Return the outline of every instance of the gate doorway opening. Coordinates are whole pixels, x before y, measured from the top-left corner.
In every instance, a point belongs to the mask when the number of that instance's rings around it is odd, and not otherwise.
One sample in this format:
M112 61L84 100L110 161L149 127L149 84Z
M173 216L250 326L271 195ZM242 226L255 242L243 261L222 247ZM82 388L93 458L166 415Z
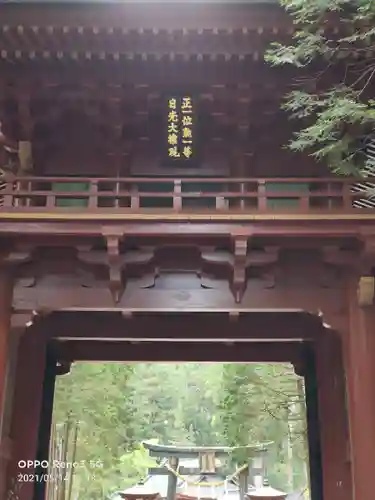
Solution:
M336 474L341 474L346 462L347 435L342 389L343 370L340 363L341 347L334 333L324 325L320 317L299 311L245 311L233 315L225 311L192 312L188 313L172 311L139 313L89 312L60 312L52 313L34 323L21 341L19 353L25 353L18 364L20 373L17 379L15 403L16 415L21 415L26 391L40 391L37 371L44 382L39 411L35 396L33 400L34 422L40 422L33 428L20 417L13 422L13 436L27 436L27 450L25 438L21 441L15 440L14 468L20 455L36 456L38 461L47 460L50 454L54 396L64 377L69 380L79 368L81 362L95 363L95 370L100 369L97 363L116 362L116 369L137 365L173 363L180 366L210 366L205 363L231 365L233 370L252 370L256 364L273 364L276 370L283 366L303 379L306 404L307 437L308 443L310 495L311 500L330 500L336 498L329 493L336 487ZM101 402L92 394L93 403L97 404L97 415L109 411L107 416L122 436L125 452L129 443L125 428L107 408L105 401L111 397L109 385ZM242 417L239 412L226 422L228 427L234 418L242 420L234 431L248 431L252 415L248 412ZM46 496L46 483L35 484L34 500L44 500ZM40 358L38 362L29 356L31 343L45 345L43 364L40 350L32 349ZM77 397L83 399L84 391L82 384L76 383ZM180 393L178 376L173 379L174 395ZM178 404L173 406L173 422L182 411ZM66 411L74 403L67 398ZM276 409L264 406L264 410L269 413ZM35 432L39 427L39 434L33 446ZM235 448L236 441L225 441ZM269 439L264 425L264 440ZM227 381L241 380L238 375ZM176 436L171 436L169 440L176 442ZM196 404L198 414L202 405ZM332 429L332 418L337 422ZM92 440L98 440L93 431ZM167 384L165 379L157 385ZM98 437L105 440L107 434ZM225 387L221 381L220 391ZM279 378L276 371L273 378ZM154 436L144 436L148 440Z
M292 363L184 363L77 363L72 366L70 373L58 378L55 390L52 437L49 462L77 463L77 467L68 467L65 482L56 489L64 489L64 500L88 497L93 500L105 498L120 500L124 494L135 495L158 494L167 500L170 496L171 480L175 487L174 495L222 500L247 498L240 492L244 483L248 491L254 491L268 481L273 488L293 494L290 498L310 499L310 487L307 426L304 379L296 374ZM178 453L175 478L169 474L169 463L176 449ZM204 450L208 458L214 448L214 464L203 463ZM49 487L47 498L53 500L53 493ZM248 468L240 471L248 463Z

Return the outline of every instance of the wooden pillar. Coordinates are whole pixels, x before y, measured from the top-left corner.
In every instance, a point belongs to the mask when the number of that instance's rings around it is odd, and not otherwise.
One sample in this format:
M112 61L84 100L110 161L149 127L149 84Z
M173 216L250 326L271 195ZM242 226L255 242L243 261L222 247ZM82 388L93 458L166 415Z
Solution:
M373 303L374 295L374 278L363 278L359 280L352 278L348 284L349 323L345 338L345 356L348 399L348 406L353 488L353 500L373 500L374 495L375 433L375 307Z
M2 439L3 431L2 432L5 405L6 383L7 379L9 343L11 316L13 285L11 275L4 266L0 270L0 498L4 497L6 470L7 464L10 452L8 442Z
M23 328L11 326L8 347L6 380L6 384L4 398L4 405L2 419L2 436L8 436L11 426L13 402L15 383L16 370L17 366L17 357L20 338L23 332Z
M46 345L45 337L38 330L38 325L34 325L26 329L20 341L18 352L18 357L13 408L13 415L10 436L13 443L13 450L11 462L8 471L8 489L13 488L19 474L34 474L34 467L21 467L20 461L35 461L37 456L38 434L42 403L43 385L45 369ZM34 483L20 481L18 485L18 500L31 500L33 496Z
M316 372L316 364L315 355L312 346L306 346L304 365L305 392L306 400L307 430L309 451L310 481L311 498L314 500L323 500L323 486L322 463L321 445L320 436L319 406L318 395L318 386Z
M51 433L55 387L57 364L57 360L55 355L51 346L48 346L46 350L46 356L44 376L43 387L43 394L39 424L38 441L37 455L36 458L40 464L46 461L48 462L49 456L49 448ZM45 497L47 482L35 482L34 487L34 500L44 500ZM48 472L41 464L36 471L37 476L42 476ZM57 472L52 470L52 474Z
M12 303L13 285L11 275L3 266L0 269L0 422L2 422L6 387L6 377L8 365L7 360L8 354L9 338L11 321Z
M323 482L324 500L352 500L351 469L350 465L349 442L346 401L346 394L342 347L342 343L339 333L328 329L316 339L316 364L318 388L320 427L320 434L322 454Z
M239 496L240 500L246 500L246 496L248 491L249 486L248 482L249 470L247 467L240 472L238 479L239 483Z
M12 414L15 385L15 380L17 364L17 357L19 341L23 330L19 328L11 328L10 339L8 347L8 363L7 370L6 387L1 435L1 439L3 454L3 474L2 483L0 483L0 493L5 496L6 480L6 471L12 455L12 441L10 437L10 432L12 420ZM0 495L0 499L4 497Z
M168 475L167 500L175 500L177 487L177 477L173 472L170 472ZM169 458L169 465L171 469L176 470L178 469L179 460L177 457L173 456Z

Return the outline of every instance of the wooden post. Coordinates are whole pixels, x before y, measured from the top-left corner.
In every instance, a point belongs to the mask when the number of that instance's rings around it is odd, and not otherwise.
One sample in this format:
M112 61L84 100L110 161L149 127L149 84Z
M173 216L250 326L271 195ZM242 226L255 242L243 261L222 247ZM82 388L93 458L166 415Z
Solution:
M6 479L5 481L6 469L9 452L6 440L2 440L3 432L3 422L5 407L5 399L8 365L9 339L11 319L11 313L13 286L11 274L3 265L0 269L0 440L0 498L4 498L5 487Z
M12 328L11 331L8 347L8 360L6 384L6 389L4 401L4 407L1 434L1 446L4 474L0 488L0 493L5 495L6 477L6 470L12 454L12 441L10 437L10 432L12 420L12 411L14 395L15 381L17 362L17 355L19 342L22 331L18 328Z
M57 360L50 346L46 350L46 356L43 386L43 395L41 405L38 439L37 459L39 463L46 461L48 462L49 456L50 442L52 422L56 375L57 364ZM45 481L37 481L34 486L34 495L33 500L44 500L47 485ZM36 468L36 474L41 477L49 471L40 466ZM52 475L57 475L58 471L51 469L50 471Z
M375 378L375 308L373 303L366 305L366 286L361 291L361 279L359 282L353 277L348 285L349 325L345 338L346 372L348 395L348 407L352 468L353 492L353 500L374 500L374 490L373 482L375 458L375 388L374 384Z
M177 487L177 477L174 473L170 472L168 476L167 500L175 500L176 493ZM177 471L179 462L178 458L174 456L173 456L169 458L169 464L170 468L176 471Z
M319 405L320 427L320 434L322 455L324 500L352 500L351 469L350 465L349 442L346 401L346 394L341 335L334 331L326 330L323 335L316 339L316 359Z
M2 423L5 400L6 378L8 363L7 363L11 317L13 286L11 274L5 267L0 267L0 422Z
M13 450L12 457L8 471L8 488L13 481L17 481L17 475L21 473L26 474L33 474L35 469L21 466L19 461L36 460L37 454L39 424L42 404L43 384L45 365L45 353L46 341L36 324L26 329L20 341L18 352L18 357L13 408L13 416L10 434L13 444ZM19 500L32 500L34 484L29 482L23 482L18 495Z
M92 180L90 184L89 196L89 200L88 205L90 209L94 209L98 208L99 203L98 196L98 181L96 180ZM116 181L116 190L117 188L118 183Z
M248 481L249 469L245 468L240 472L239 477L239 496L240 500L245 500L248 490Z
M322 467L321 446L319 428L320 428L319 415L318 390L315 355L311 346L307 346L305 354L304 369L306 404L307 420L307 429L309 449L310 477L311 498L315 500L323 500L323 488Z

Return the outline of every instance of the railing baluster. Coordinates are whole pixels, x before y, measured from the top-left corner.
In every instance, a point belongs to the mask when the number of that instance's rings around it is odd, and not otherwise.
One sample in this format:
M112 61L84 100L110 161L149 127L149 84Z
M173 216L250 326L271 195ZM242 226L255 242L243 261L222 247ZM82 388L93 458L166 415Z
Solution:
M182 191L182 182L179 178L178 180L174 180L173 201L173 209L176 211L180 211L182 208L182 199L181 195Z
M119 180L116 180L115 187L115 196L116 194L114 201L114 206L116 209L120 207L120 202L119 195L121 187L121 184Z
M299 201L299 206L302 211L307 212L309 211L310 207L310 192L306 192L301 195Z
M32 193L32 183L31 181L27 181L25 185L27 190L29 194L26 199L26 206L28 207L32 206L32 197L31 199Z
M3 200L3 206L6 207L11 207L13 206L14 192L14 182L10 181L7 181L5 186L5 190L9 192L9 194L5 194Z
M49 183L49 189L48 187L49 192L47 196L46 203L46 207L49 208L55 208L56 206L56 194L53 190L53 182Z
M90 187L89 196L89 201L88 205L90 209L94 209L98 207L98 181L94 179L91 183Z
M228 204L226 199L225 198L225 197L220 196L216 196L215 201L216 199L216 205L215 205L217 210L223 210L228 208Z
M18 181L16 181L13 185L13 196L12 205L16 208L18 208L22 206L22 199L18 197L17 196L17 192L22 190L22 186L20 182Z
M154 192L155 198L154 208L165 206L157 203L158 199L168 199L172 206L169 211L179 212L194 204L185 204L183 196L197 198L197 189L191 188L189 193L183 188L184 182L193 185L200 184L205 197L211 200L214 198L216 210L246 210L266 212L273 206L274 212L290 205L282 200L298 202L298 209L303 213L314 211L328 212L337 211L347 212L360 209L353 206L353 200L366 194L352 193L352 186L361 179L319 178L268 178L264 179L244 178L226 179L192 178L186 179L162 178L80 178L79 183L89 183L90 189L79 194L61 189L66 184L77 182L77 178L67 177L48 177L20 176L4 179L5 186L2 193L2 206L32 210L37 206L39 210L44 206L48 211L56 210L60 206L70 206L69 203L57 203L62 199L84 198L87 202L84 206L89 210L104 208L121 209L130 205L131 210L138 211L144 204L141 198L151 199ZM158 186L168 183L168 192L162 192ZM215 189L206 189L213 181L218 185ZM255 188L256 203L247 199L254 195ZM300 192L299 184L310 188ZM368 183L374 179L366 179ZM125 190L128 194L120 194Z
M17 207L22 207L26 206L27 207L31 206L31 191L30 187L31 181L27 181L22 179L22 176L17 182L15 185L15 191L25 192L30 192L30 196L26 195L19 197L20 198L15 197L14 202L14 206Z
M259 180L258 183L258 209L262 211L263 211L267 210L267 199L266 188L266 184L265 180Z
M138 191L138 187L136 185L132 185L130 189L131 193L131 199L130 201L132 210L139 210L140 206L140 199Z
M28 197L29 201L29 205L27 205L31 207L36 206L38 206L38 198L40 197L35 197L33 193L34 191L38 189L38 185L35 185L35 181L33 179L29 179L31 180L28 180L28 189L29 195ZM43 203L40 203L41 206L43 206Z
M241 211L245 210L246 207L245 198L241 197L240 200L240 209ZM240 185L240 192L241 194L245 194L246 192L246 186L244 182L241 182Z

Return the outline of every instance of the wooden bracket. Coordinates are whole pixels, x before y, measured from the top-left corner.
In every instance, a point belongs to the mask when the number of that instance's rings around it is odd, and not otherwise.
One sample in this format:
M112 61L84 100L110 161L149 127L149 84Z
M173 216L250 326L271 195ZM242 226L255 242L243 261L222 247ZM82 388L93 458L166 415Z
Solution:
M234 296L236 303L241 303L246 287L247 253L248 255L248 236L240 236L234 236L233 240L234 246L233 274L232 283L232 292Z
M246 290L247 276L246 272L249 267L263 268L267 269L263 274L266 289L275 287L275 276L276 272L273 265L278 262L279 254L279 248L274 246L268 246L261 250L249 251L249 235L243 234L232 234L232 238L234 249L232 253L228 251L217 250L210 248L205 248L201 250L201 255L202 263L210 264L211 266L222 267L227 267L232 271L231 287L236 303L240 303Z
M109 288L111 292L114 302L118 303L120 300L124 290L124 285L122 277L122 271L125 264L124 258L120 252L120 243L122 238L118 236L114 235L106 236L107 254L107 262L109 278Z
M9 268L13 270L18 266L27 262L31 261L33 249L28 246L26 247L17 247L11 250L0 258L0 265L6 268Z
M19 265L14 273L17 284L20 288L33 288L40 284L43 279L55 275L73 277L73 281L81 278L81 285L85 287L85 280L88 281L94 273L90 265L96 263L90 261L91 254L88 247L79 246L75 247L68 247L63 249L53 246L46 248L35 248L27 253L26 251L13 252L11 257L15 267L15 262L24 263L24 265Z
M271 289L275 288L276 284L277 277L280 273L280 268L277 266L279 259L280 248L276 246L268 246L264 248L264 252L256 258L256 255L250 255L250 264L256 266L254 265L263 266L267 266L266 271L262 277L263 279L265 289Z
M354 251L341 249L338 245L330 245L328 246L324 246L321 250L322 261L323 263L322 274L320 277L320 285L324 288L331 288L337 286L338 281L342 279L344 272L349 273L354 269L358 261L358 253Z
M351 266L358 262L358 256L357 252L349 250L343 250L338 246L332 245L330 246L324 246L322 249L322 258L324 263L337 266Z
M263 275L264 282L266 288L274 288L275 284L275 276L276 274L275 265L278 261L279 257L279 248L272 246L265 247L263 251L259 252L255 251L248 251L248 246L249 240L248 236L234 236L234 256L232 264L233 266L233 277L232 288L236 303L240 303L246 290L247 277L246 273L248 268L251 267L265 268L267 270Z
M98 250L92 250L89 248L78 247L78 259L82 262L91 266L101 266L107 268L109 279L109 286L113 299L117 304L120 300L125 288L124 275L125 268L133 268L139 266L143 266L151 264L154 259L154 247L146 247L121 253L120 245L123 239L122 235L114 233L107 233L105 236L107 251Z

